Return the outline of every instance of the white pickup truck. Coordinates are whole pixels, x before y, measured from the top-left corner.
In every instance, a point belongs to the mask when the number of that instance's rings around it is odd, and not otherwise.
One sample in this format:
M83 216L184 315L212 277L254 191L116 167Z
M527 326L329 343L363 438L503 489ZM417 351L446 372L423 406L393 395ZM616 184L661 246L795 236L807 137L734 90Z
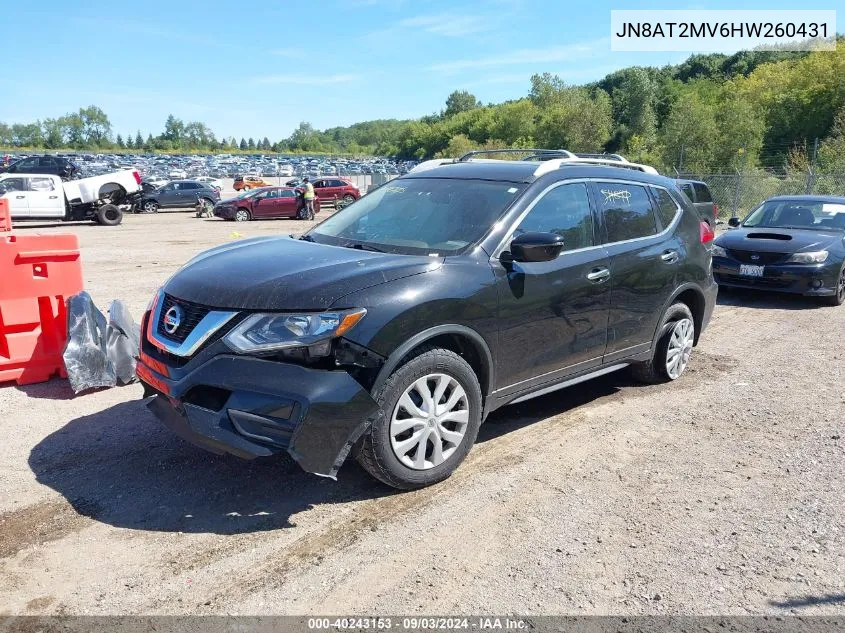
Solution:
M123 216L121 206L129 204L141 193L141 177L136 170L126 170L78 180L64 181L58 176L53 175L0 173L0 197L9 201L10 214L13 220L45 220L78 221L91 220L99 224L113 226L121 223Z

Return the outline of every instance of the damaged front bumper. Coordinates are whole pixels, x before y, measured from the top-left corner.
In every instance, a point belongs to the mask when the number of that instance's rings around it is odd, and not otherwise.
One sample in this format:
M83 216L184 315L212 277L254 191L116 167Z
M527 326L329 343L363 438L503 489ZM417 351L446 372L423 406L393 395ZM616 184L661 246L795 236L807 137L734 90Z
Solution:
M340 370L319 370L297 365L258 358L232 355L218 355L187 371L169 367L142 352L137 367L137 376L145 386L145 395L154 395L148 405L155 415L179 436L200 447L215 453L228 453L247 459L276 454L287 450L307 472L334 478L353 445L380 413L380 409L368 392L347 372Z

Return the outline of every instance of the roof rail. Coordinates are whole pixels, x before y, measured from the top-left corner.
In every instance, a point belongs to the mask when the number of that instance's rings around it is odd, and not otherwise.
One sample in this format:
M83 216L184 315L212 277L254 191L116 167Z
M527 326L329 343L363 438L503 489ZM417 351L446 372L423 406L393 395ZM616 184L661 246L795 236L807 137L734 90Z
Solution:
M576 157L573 153L563 149L538 149L530 148L521 149L513 148L511 149L503 149L475 150L468 152L459 157L455 162L464 162L469 160L473 157L482 154L502 154L527 153L534 157L540 155L547 156ZM525 158L524 160L529 160L529 158Z
M534 176L537 177L555 170L565 165L574 165L583 164L604 166L628 169L659 176L659 172L652 166L625 161L621 162L611 159L605 159L583 158L576 157L574 158L560 158L547 161L542 163L534 172Z
M629 162L626 158L619 154L611 153L575 153L576 157L580 158L597 159L601 159L612 160L620 162Z

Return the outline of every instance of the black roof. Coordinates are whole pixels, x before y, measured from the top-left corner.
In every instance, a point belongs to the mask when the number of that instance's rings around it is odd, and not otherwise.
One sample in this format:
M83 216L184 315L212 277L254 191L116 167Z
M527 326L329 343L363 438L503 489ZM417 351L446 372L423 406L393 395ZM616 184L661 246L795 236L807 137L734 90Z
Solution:
M827 195L787 195L775 196L767 200L799 201L828 202L828 203L845 204L845 197L841 196Z
M545 163L534 161L515 161L497 160L488 162L471 161L456 163L447 163L424 171L408 173L400 178L440 178L473 179L528 183L537 179L533 173ZM631 180L674 187L674 182L666 177L650 174L634 169L601 164L574 163L562 165L551 173L565 174L566 178L609 178Z

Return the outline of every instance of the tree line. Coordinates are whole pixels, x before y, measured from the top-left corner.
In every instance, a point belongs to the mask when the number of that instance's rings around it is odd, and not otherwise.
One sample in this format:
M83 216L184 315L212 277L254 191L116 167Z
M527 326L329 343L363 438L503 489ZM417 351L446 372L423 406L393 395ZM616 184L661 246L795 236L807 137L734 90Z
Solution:
M742 51L731 56L719 54L693 55L681 64L658 67L630 67L612 73L594 83L578 86L565 84L560 77L547 73L533 75L526 97L486 106L466 90L456 90L447 98L444 110L413 120L375 120L320 131L303 121L289 137L271 143L270 139L217 138L204 122L186 122L169 115L161 135L116 134L106 114L94 105L63 117L26 124L0 125L0 146L57 149L123 149L141 151L251 151L387 155L410 160L456 155L475 149L514 148L564 148L574 151L624 153L629 159L671 169L701 173L758 167L815 166L820 169L845 170L845 40L840 35L836 52Z

